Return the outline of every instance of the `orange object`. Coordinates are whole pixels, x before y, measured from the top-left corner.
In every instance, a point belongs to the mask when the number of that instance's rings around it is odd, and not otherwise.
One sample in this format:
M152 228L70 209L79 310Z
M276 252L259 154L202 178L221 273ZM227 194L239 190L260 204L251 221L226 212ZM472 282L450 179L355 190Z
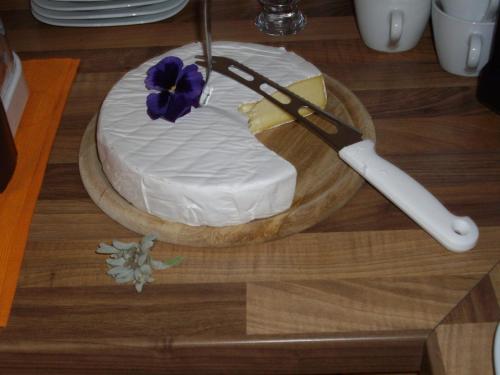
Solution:
M23 62L24 74L29 88L30 96L16 135L16 144L18 151L18 160L15 172L6 190L0 195L0 327L5 326L8 320L14 296L34 209L37 201L49 156L71 86L73 82L80 60L68 59L49 59L47 60L32 60Z

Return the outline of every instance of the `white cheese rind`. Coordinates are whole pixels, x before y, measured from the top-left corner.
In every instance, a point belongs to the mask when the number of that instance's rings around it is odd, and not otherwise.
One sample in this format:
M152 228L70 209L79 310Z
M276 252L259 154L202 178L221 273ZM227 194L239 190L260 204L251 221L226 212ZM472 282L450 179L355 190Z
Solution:
M136 207L161 218L190 225L226 226L245 223L254 219L272 216L288 209L293 201L296 181L296 170L292 165L260 143L249 131L246 117L238 111L239 104L258 101L262 97L239 83L213 71L209 84L214 90L207 105L193 110L174 124L161 120L151 121L146 112L145 101L149 92L145 89L144 80L147 70L166 55L180 56L186 66L195 62L195 55L203 54L200 43L194 43L170 51L147 62L126 74L112 89L102 105L98 122L97 142L99 154L104 171L115 190ZM227 42L218 42L213 45L213 54L227 56L237 60L284 86L321 74L317 68L300 57L283 49L258 45Z

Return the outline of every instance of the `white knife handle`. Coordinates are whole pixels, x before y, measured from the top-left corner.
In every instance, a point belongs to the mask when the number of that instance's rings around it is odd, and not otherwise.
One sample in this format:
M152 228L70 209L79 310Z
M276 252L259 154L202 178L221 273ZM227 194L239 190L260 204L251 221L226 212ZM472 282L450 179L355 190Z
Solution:
M464 252L474 247L477 241L479 233L476 224L468 217L458 217L449 212L436 198L414 179L392 164L379 156L376 152L374 142L370 140L365 140L343 148L339 153L340 157L389 199L446 248L455 252Z

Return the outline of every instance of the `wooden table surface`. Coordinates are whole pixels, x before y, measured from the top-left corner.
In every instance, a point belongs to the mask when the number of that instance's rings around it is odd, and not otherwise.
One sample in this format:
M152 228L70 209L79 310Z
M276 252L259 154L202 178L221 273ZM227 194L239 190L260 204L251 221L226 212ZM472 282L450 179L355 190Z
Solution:
M434 347L453 335L444 329L434 330L480 285L484 299L474 299L485 312L483 324L499 319L498 303L483 305L494 292L488 275L500 259L500 117L476 102L476 79L453 76L440 69L429 28L416 48L406 53L384 54L369 50L359 37L351 1L310 0L300 3L310 22L301 34L288 37L271 37L257 31L252 22L259 6L255 0L232 1L213 0L213 38L283 46L299 54L351 89L361 100L375 120L378 152L420 181L455 214L471 216L481 229L477 248L461 255L448 252L367 183L346 206L307 231L275 242L236 248L194 248L157 243L154 252L158 258L185 257L182 265L155 274L156 281L138 295L131 285L117 286L107 274L103 256L94 253L99 243L113 239L136 240L140 237L109 219L89 198L78 175L78 149L83 132L110 88L125 72L157 54L201 38L197 25L199 2L194 0L175 18L152 24L105 28L68 28L45 25L31 17L28 0L1 0L0 11L11 45L23 59L60 56L81 58L81 66L64 113L34 216L9 326L0 331L0 374L138 373L147 374L166 373L283 373L418 373L422 368L427 338L433 337Z

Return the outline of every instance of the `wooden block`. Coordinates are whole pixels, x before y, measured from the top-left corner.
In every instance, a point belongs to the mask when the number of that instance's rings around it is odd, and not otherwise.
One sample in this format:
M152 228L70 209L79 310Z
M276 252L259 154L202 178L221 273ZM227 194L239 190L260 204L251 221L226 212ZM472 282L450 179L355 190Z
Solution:
M489 274L492 285L496 296L497 302L500 306L500 264L497 264L493 270Z
M442 355L440 350L436 332L434 330L428 337L426 342L424 355L421 368L420 375L446 375Z
M250 283L247 290L247 329L249 334L272 334L318 332L342 332L380 330L433 329L455 304L465 296L470 288L478 281L473 278L451 277L398 277L342 280L330 281L325 280L288 282Z
M183 335L187 336L208 335L212 334L217 336L245 334L245 284L229 284L145 285L142 293L138 294L132 285L114 285L110 287L36 288L19 288L12 318L0 341L0 352L8 351L11 340L36 343L42 346L57 337L67 342L79 339L122 338L134 345L149 341L153 342L161 337Z
M447 375L494 375L492 356L492 345L495 331L497 324L495 321L490 323L470 323L460 324L440 325L436 330L437 337L444 367Z
M456 307L452 310L442 322L442 324L461 323L495 322L500 320L500 308L489 276L485 275L479 282Z
M185 257L181 265L155 275L157 283L263 282L271 281L334 280L395 278L416 277L426 278L461 275L471 278L471 287L495 264L500 255L496 239L497 227L482 229L478 246L472 251L461 254L449 253L422 230L403 231L353 232L302 234L259 245L252 245L235 248L203 248L179 246L158 242L153 251L155 258L165 259L178 255ZM108 285L112 283L105 274L104 256L94 254L99 242L108 242L115 238L124 241L136 241L141 237L118 225L102 213L82 212L90 203L83 200L82 205L56 201L59 205L52 205L52 210L41 208L41 212L34 217L20 281L22 287L63 286L89 286ZM61 238L61 228L64 228L64 238Z

